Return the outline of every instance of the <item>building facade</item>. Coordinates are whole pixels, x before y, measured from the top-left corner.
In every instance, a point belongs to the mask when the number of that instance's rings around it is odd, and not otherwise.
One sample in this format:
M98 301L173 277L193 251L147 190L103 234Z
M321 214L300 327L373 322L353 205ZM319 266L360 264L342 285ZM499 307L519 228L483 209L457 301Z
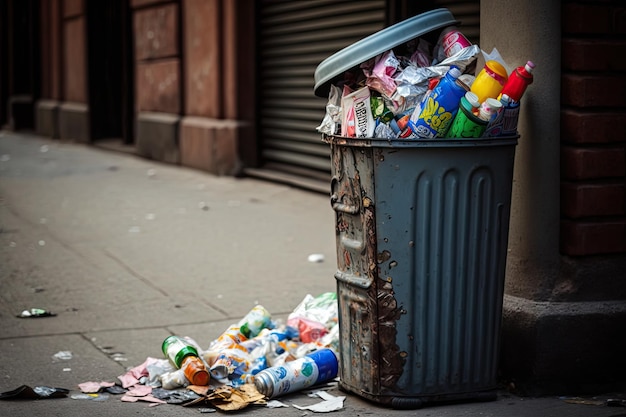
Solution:
M317 64L336 51L395 22L433 8L448 7L461 22L464 34L488 52L495 46L513 67L532 59L537 63L536 76L523 101L519 129L521 136L516 155L504 308L501 370L503 377L546 392L567 387L610 384L625 380L626 369L626 229L626 76L626 7L619 0L587 1L580 0L511 2L491 0L441 1L378 0L374 1L196 0L4 0L0 2L0 124L11 130L30 130L51 138L129 150L150 159L203 170L216 175L250 175L328 192L330 152L314 130L323 117L325 101L313 96L313 73Z

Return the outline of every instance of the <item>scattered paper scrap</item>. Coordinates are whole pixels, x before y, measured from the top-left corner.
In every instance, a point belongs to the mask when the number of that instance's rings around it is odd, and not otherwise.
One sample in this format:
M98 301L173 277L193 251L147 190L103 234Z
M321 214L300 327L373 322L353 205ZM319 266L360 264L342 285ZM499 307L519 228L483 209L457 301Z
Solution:
M142 377L146 377L150 376L147 367L159 361L159 359L148 357L142 364L135 367L126 372L124 375L118 376L123 388L127 388L139 384Z
M80 384L78 384L78 388L84 393L87 394L100 391L101 387L99 382L84 382Z
M319 263L324 261L325 257L323 254L312 254L308 256L308 261L312 263Z
M561 397L561 398L564 402L572 404L591 405L603 405L606 403L603 401L594 399L590 399L578 397Z
M267 402L267 407L270 408L279 408L283 407L287 408L290 407L286 404L280 401L276 400L271 400Z
M34 318L49 317L56 316L56 314L51 312L44 309L36 308L32 308L28 310L24 310L16 317L20 318Z
M115 385L115 383L111 382L97 382L89 381L82 383L78 384L79 389L84 393L96 393L103 389L103 388L107 388L111 387Z
M257 391L254 384L245 384L236 388L229 386L221 386L191 402L184 404L184 406L194 405L200 403L209 403L223 411L234 411L243 409L251 404L262 405L266 405L265 397Z
M107 394L91 393L81 393L77 394L72 394L71 399L82 400L103 401L105 401L109 399L109 395Z
M129 396L139 397L143 397L151 394L152 392L152 388L151 386L141 385L135 385L125 394Z
M121 397L121 401L126 402L131 402L144 401L154 403L163 404L167 404L167 402L163 400L156 398L152 395L148 395L141 397L126 395L125 395Z
M187 389L190 390L199 395L205 396L207 395L209 390L209 386L191 385L187 386Z
M53 355L54 360L55 359L64 360L68 360L72 359L73 356L71 351L60 351Z
M324 400L320 402L309 406L299 406L294 404L293 406L298 409L303 410L307 410L320 413L331 412L343 409L343 403L346 397L344 396L334 396L324 391L317 391L313 393L318 397Z

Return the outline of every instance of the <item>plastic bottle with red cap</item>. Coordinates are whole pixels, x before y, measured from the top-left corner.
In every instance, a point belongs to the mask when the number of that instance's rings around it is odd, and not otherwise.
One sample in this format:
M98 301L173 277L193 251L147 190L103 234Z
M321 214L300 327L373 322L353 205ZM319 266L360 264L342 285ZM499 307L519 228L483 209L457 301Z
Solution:
M493 60L489 60L485 64L482 70L479 72L471 86L471 90L470 91L477 95L480 103L483 103L488 98L497 98L501 92L508 79L507 71L503 65L497 61Z
M502 95L507 95L512 101L519 101L529 85L533 82L533 71L536 65L531 61L527 61L526 65L517 67L511 74L508 79L501 92Z

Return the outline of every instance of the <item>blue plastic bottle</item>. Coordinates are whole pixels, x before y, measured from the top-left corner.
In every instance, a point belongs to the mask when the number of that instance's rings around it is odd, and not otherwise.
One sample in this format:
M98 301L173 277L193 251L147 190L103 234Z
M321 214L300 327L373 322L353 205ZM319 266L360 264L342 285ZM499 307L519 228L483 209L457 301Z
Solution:
M469 89L465 84L457 79L462 73L457 67L451 67L434 89L431 94L424 98L420 106L422 110L415 123L414 134L421 138L440 138L445 137L457 112L458 112L460 100Z

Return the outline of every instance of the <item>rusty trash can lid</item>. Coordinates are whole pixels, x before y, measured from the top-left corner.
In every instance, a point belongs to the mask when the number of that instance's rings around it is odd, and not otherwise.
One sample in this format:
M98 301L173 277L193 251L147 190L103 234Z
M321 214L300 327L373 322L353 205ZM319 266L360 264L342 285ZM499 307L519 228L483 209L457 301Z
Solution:
M372 58L397 46L428 33L445 27L459 24L450 11L444 7L423 13L383 29L350 45L327 58L317 66L314 76L314 92L316 96L326 98L330 90L330 86L336 78L342 76L344 72Z

